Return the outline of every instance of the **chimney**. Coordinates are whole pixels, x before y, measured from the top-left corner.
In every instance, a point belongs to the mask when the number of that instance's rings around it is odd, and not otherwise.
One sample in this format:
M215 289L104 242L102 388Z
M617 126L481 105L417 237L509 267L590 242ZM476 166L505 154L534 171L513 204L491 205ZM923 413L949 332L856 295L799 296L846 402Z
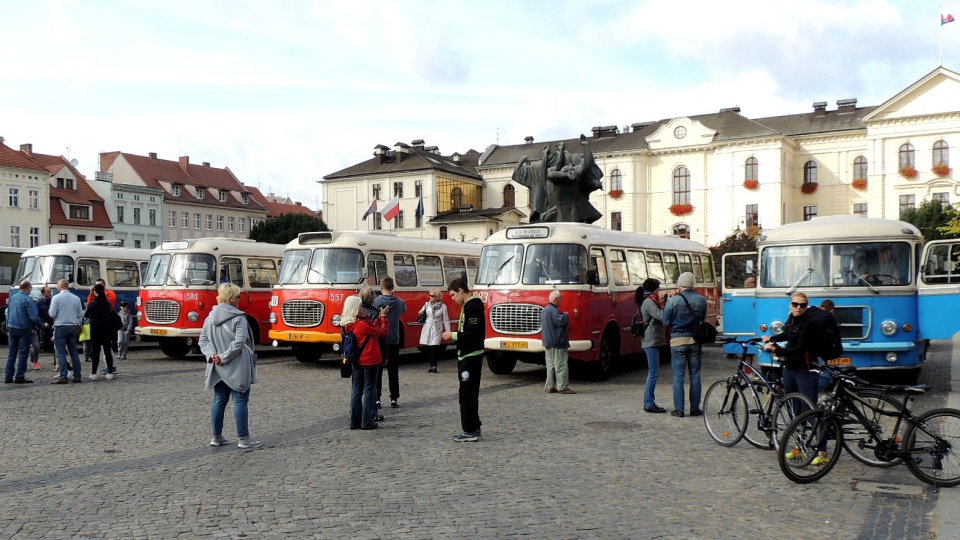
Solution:
M849 98L845 99L837 100L836 104L838 108L838 112L842 114L855 112L856 108L857 98Z
M616 126L596 126L590 129L594 133L594 138L597 139L604 137L616 136L620 129Z
M821 117L825 115L826 106L828 105L826 101L813 102L814 116L817 117Z
M524 138L525 144L532 144L534 141L534 137L532 136L527 136Z
M148 154L148 156L152 163L157 161L157 153L153 152L152 152Z
M189 157L187 156L181 156L179 159L179 163L180 167L186 175L188 173L189 161Z
M26 144L21 144L20 147L21 152L25 153L27 156L31 156L31 158L33 154L32 151L32 144L28 143Z
M425 141L421 139L416 139L418 140L413 140L411 143L412 146L420 149L424 149Z
M403 143L399 142L394 145L395 158L395 162L398 163L402 162L405 156L409 151L409 146Z
M202 162L202 166L208 168L210 167L210 163L208 162Z
M722 113L740 113L742 109L738 106L733 106L735 107L721 108L719 112Z
M378 164L383 164L388 150L389 150L387 146L381 145L376 145L374 151L374 155L376 158Z
M298 202L295 203L296 206L302 206L302 203L298 201Z
M452 156L454 163L460 163L461 159L461 155L457 152L455 152Z

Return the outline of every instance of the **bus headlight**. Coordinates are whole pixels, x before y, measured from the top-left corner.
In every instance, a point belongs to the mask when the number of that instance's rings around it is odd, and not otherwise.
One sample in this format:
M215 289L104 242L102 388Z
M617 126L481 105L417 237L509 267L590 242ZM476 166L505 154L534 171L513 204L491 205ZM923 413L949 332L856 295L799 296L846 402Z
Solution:
M772 334L776 335L781 333L784 325L784 323L780 321L774 321L770 326L770 330Z
M893 321L888 320L881 323L880 328L882 333L886 336L893 336L897 331L897 324Z
M198 312L196 311L190 311L187 315L188 320L191 322L196 322L199 320L200 316Z
M898 358L897 353L893 352L888 352L885 357L888 362L892 363L896 362Z
M340 322L341 318L340 314L337 314L332 317L331 321L334 326L340 326Z
M136 315L137 320L138 322L142 320L143 316L143 315L142 311L138 311Z
M269 316L269 320L270 324L276 324L278 320L278 318L275 312L271 312Z

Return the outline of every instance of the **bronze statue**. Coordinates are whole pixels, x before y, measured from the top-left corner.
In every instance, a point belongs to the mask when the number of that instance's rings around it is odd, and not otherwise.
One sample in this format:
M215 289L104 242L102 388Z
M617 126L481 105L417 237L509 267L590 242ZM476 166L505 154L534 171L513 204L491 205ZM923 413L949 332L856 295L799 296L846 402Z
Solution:
M533 165L525 155L521 158L512 176L513 179L530 190L531 223L548 222L572 222L593 223L603 216L589 201L589 195L592 191L601 189L603 173L595 163L588 141L585 136L581 135L580 142L584 150L584 154L572 154L566 150L565 143L559 143L557 152L551 153L549 144L543 148L540 164Z

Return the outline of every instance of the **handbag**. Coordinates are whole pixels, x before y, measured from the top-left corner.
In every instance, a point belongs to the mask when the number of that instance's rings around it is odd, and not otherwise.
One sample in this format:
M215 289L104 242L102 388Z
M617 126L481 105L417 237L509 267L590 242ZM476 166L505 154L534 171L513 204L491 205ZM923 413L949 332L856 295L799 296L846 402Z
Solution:
M427 314L425 310L419 314L419 315L416 322L421 324L425 324L427 318Z
M78 341L86 341L90 340L91 334L91 325L85 317L84 321L80 327L80 331Z
M695 342L699 344L706 344L715 342L718 331L712 324L704 320L697 320L692 308L686 298L682 294L678 294L686 304L688 309L695 316L695 321L692 327L692 336Z
M633 317L631 327L631 332L633 336L638 337L642 336L645 331L645 326L642 319L642 314L641 316L639 308Z

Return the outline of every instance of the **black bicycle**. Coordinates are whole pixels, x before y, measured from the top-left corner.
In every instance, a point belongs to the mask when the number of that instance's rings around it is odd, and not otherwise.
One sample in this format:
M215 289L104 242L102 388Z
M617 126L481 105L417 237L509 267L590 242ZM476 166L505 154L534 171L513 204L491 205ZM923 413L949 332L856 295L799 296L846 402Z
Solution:
M915 477L929 485L949 487L960 485L960 455L957 451L960 440L960 411L949 408L934 409L915 416L909 409L909 402L930 389L927 385L873 386L854 375L855 368L830 370L835 380L820 397L821 408L802 413L782 432L778 453L778 463L785 476L797 483L815 482L830 472L837 462L844 448L856 457L871 453L873 461L889 465L903 462ZM877 402L873 398L878 390L886 394L904 394L904 398L898 409L889 411L890 401ZM846 439L849 432L858 434L853 445ZM891 420L878 421L881 416Z
M801 413L814 408L813 402L801 393L784 394L780 380L769 378L771 372L766 376L745 360L749 349L763 342L761 338L753 338L743 341L733 338L724 338L721 342L741 345L742 351L736 374L724 380L716 382L709 387L705 395L703 406L704 420L707 431L716 442L724 446L733 446L743 439L755 447L763 449L775 448L779 441L778 433L789 424Z

